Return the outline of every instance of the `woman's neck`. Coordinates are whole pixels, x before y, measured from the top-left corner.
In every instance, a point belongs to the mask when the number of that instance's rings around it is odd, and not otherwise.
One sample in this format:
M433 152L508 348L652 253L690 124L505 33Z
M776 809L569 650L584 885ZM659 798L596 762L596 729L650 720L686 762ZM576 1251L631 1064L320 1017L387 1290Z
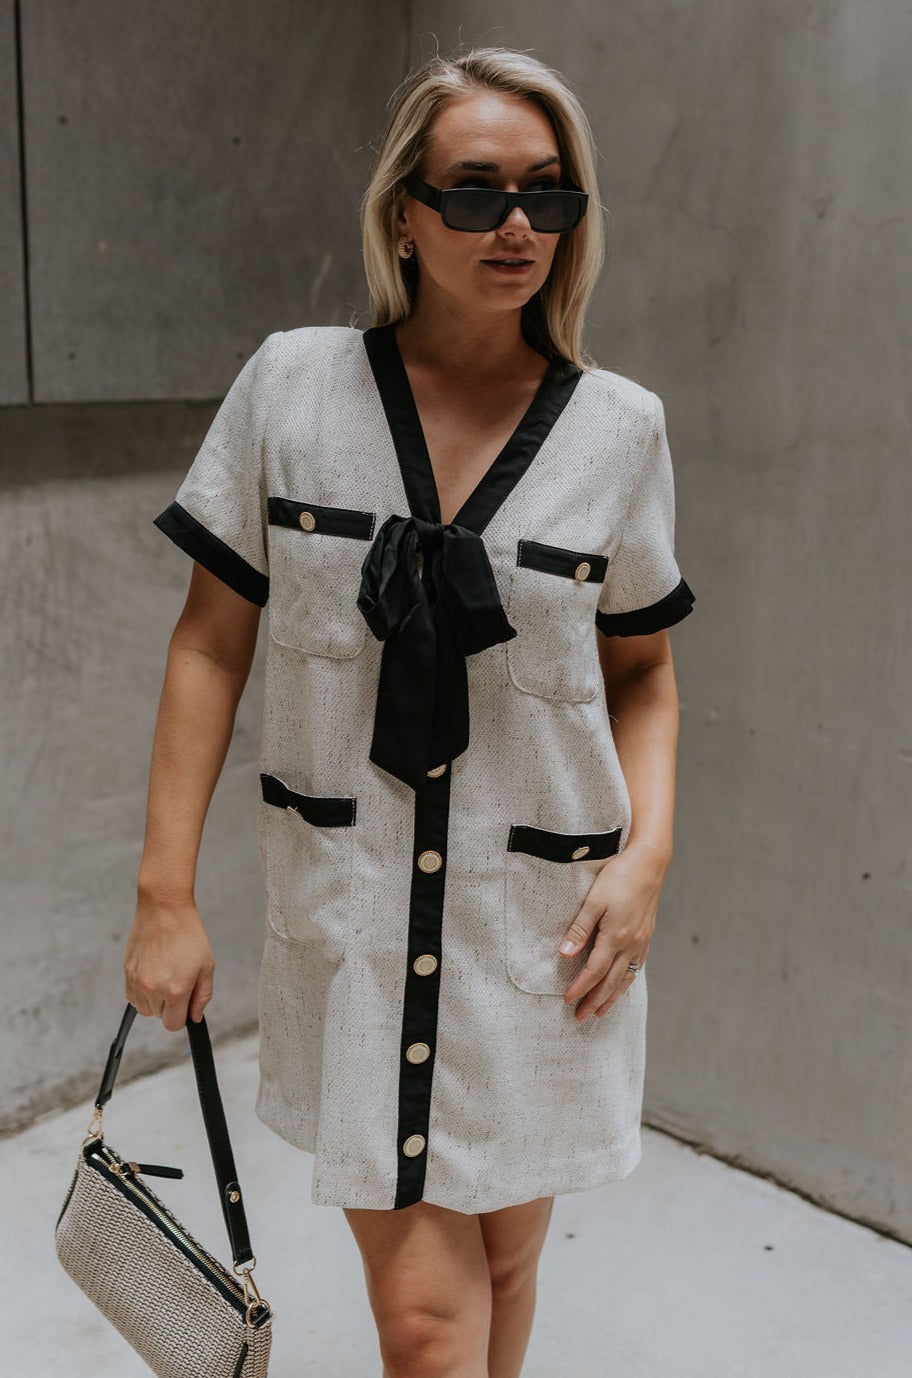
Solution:
M404 361L445 372L452 378L470 382L473 378L489 381L497 376L507 380L522 375L541 361L541 357L525 340L521 332L521 311L498 313L479 317L453 308L435 311L423 310L419 301L407 319L396 326L396 340Z

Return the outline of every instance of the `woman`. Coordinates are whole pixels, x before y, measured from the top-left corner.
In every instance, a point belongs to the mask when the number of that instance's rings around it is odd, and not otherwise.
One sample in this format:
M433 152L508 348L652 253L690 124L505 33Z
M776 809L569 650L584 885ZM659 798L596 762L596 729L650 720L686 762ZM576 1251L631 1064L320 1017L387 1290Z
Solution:
M626 1176L639 1160L646 1006L643 970L670 853L678 705L667 631L694 603L673 556L673 483L661 400L641 385L589 365L582 351L583 312L602 259L601 225L588 122L558 75L526 56L494 49L428 62L397 93L364 202L364 255L376 322L370 329L304 328L270 334L234 382L175 500L156 523L195 559L187 602L173 635L153 751L146 840L125 963L127 999L174 1031L201 1015L212 994L213 956L192 895L198 842L253 655L261 606L270 617L259 820L268 917L260 987L260 1119L288 1141L315 1154L312 1201L342 1207L360 1249L387 1377L516 1378L533 1323L537 1263L555 1196Z

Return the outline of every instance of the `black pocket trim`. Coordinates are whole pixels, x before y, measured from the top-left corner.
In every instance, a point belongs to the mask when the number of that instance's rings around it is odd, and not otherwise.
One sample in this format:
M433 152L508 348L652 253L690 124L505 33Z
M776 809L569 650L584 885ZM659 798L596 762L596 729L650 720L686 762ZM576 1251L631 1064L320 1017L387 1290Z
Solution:
M593 553L579 552L520 538L518 542L517 565L576 579L576 571L583 562L590 566L587 576L577 582L601 583L605 579L609 561L607 556Z
M154 520L153 524L172 540L177 546L244 598L261 607L267 603L269 592L269 578L257 570L175 501Z
M571 862L575 860L600 860L618 854L622 832L620 827L607 831L568 834L544 829L530 825L514 825L509 828L508 851L520 852L554 862ZM584 847L589 848L584 857L574 857L573 853Z
M356 799L351 797L320 797L301 794L292 790L279 778L262 772L260 776L263 800L268 804L296 811L306 821L312 825L326 827L340 827L354 825L356 816Z
M691 612L695 601L695 597L683 577L675 589L658 601L643 608L609 615L597 609L595 616L596 627L606 636L647 635L676 624Z
M318 505L280 497L267 497L268 524L303 530L300 523L301 514L306 511L313 515L315 523L312 532L365 540L369 540L373 537L377 513L331 506Z

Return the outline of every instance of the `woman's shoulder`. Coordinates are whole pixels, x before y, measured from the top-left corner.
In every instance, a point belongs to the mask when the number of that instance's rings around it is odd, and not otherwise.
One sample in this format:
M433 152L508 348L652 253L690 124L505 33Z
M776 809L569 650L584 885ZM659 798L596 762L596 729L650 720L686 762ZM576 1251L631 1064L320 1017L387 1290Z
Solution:
M326 382L329 374L352 369L358 374L358 366L364 360L363 331L349 326L302 326L271 333L266 343L270 362L269 371L283 390L299 391L306 387L319 386Z
M573 433L576 443L592 444L592 437L599 437L600 446L614 454L628 455L648 452L664 423L663 405L658 395L642 383L624 374L607 368L592 367L583 371L574 394L571 415L576 424Z
M321 357L342 355L362 349L363 331L351 326L319 326L307 325L276 332L281 338L279 348L286 357L314 354Z
M662 408L662 402L658 395L643 384L628 376L606 368L594 367L584 371L580 382L585 385L584 394L593 408L603 408L609 411L621 411L631 418L651 425Z

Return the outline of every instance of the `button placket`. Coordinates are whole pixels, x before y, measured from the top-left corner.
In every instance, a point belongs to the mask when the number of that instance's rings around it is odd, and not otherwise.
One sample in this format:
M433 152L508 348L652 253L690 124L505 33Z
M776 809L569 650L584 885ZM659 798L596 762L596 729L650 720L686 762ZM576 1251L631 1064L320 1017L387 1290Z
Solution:
M416 792L409 906L409 926L399 1061L399 1132L397 1136L399 1165L394 1208L407 1206L422 1198L427 1163L431 1148L429 1130L434 1066L438 1051L437 1034L441 957L441 932L447 860L449 801L452 762L441 752L436 764L433 755L421 770L422 781Z

